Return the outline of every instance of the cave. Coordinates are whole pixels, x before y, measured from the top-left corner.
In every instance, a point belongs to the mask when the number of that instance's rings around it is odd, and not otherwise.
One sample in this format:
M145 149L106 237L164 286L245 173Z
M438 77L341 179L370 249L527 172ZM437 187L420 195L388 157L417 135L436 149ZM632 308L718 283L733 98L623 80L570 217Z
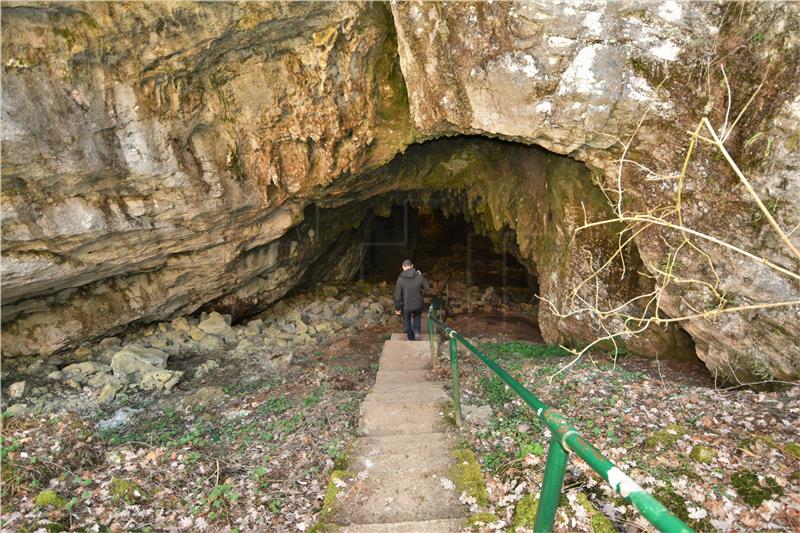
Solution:
M417 269L427 272L440 272L480 287L497 287L503 290L528 289L527 300L534 298L537 285L534 276L512 255L507 234L499 248L486 236L476 232L473 226L460 213L449 216L429 204L416 210L407 202L400 205L393 205L388 216L376 216L372 219L369 240L362 243L365 249L362 264L358 276L359 280L380 281L391 281L396 277L401 262L406 258L411 259Z
M391 470L400 464L416 485L379 498L380 521L398 530L458 530L471 501L470 516L528 530L545 447L538 442L544 409L530 411L464 347L471 342L579 423L580 432L621 465L681 465L678 483L646 476L645 487L696 529L797 529L798 478L787 474L798 454L796 380L800 374L800 166L797 129L800 122L800 11L794 2L177 2L2 2L2 221L2 309L3 525L10 530L102 529L312 531L357 524L330 502L378 481L404 481ZM560 530L625 529L642 517L592 486L597 479L569 467L564 492L572 514L559 513ZM403 259L410 259L432 284L426 302L436 301L449 330L429 338L410 334L395 312L392 291ZM465 498L449 466L455 450L464 467L492 488ZM406 441L368 475L372 447ZM620 493L639 486L613 470L602 474ZM459 430L455 403L442 400L463 397L468 431ZM457 431L478 455L444 444ZM410 494L415 500L390 510L391 497ZM420 518L435 519L432 528L406 526ZM357 523L369 528L375 515L364 512ZM551 450L567 447L568 430Z

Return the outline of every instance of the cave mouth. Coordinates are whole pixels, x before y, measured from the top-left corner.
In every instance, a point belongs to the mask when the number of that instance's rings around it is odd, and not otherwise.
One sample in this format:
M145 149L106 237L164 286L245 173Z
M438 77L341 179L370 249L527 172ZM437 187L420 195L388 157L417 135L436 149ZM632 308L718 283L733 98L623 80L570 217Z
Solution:
M411 259L416 267L438 285L450 282L459 282L484 289L491 287L500 290L506 303L512 296L529 300L534 297L538 286L536 279L512 254L509 234L503 234L499 246L488 237L477 232L472 224L461 213L447 214L441 209L428 206L414 207L408 201L398 205L393 205L388 215L373 217L368 239L363 242L363 258L358 276L360 280L370 282L394 282L404 259Z

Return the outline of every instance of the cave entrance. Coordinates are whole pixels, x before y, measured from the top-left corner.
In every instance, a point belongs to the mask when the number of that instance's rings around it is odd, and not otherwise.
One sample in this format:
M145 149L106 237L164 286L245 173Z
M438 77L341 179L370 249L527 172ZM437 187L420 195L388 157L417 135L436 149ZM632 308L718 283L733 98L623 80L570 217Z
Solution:
M457 284L482 294L489 289L497 293L503 303L533 300L538 289L537 278L518 261L513 252L513 231L503 232L494 240L477 232L472 224L461 214L447 214L440 209L427 206L415 207L406 201L372 218L369 239L363 243L364 251L360 274L363 281L395 283L403 259L410 258L435 287L443 291L447 285Z

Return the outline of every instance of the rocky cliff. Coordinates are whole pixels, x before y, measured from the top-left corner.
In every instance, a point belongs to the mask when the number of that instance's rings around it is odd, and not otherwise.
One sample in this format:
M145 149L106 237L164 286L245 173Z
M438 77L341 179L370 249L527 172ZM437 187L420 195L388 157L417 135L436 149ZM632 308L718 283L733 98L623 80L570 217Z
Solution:
M712 309L800 299L799 279L702 239L684 247L681 233L659 225L636 227L621 257L615 254L620 222L574 234L580 225L629 213L673 213L678 182L691 131L703 115L717 127L731 123L746 108L724 144L786 232L800 224L799 9L792 3L715 4L670 2L397 3L100 3L4 4L2 122L3 356L49 354L132 324L168 318L207 306L244 314L276 300L333 256L350 258L334 276L352 276L358 257L357 238L367 211L396 192L414 193L422 204L437 190L490 236L511 229L516 253L540 277L543 294L554 306L541 305L540 322L548 340L581 344L625 325L604 310L622 307L632 316L684 316ZM795 305L702 317L620 338L632 350L645 355L677 356L694 348L713 372L736 376L796 377L800 372L800 312ZM796 274L800 263L774 234L725 159L711 146L695 149L681 191L680 215L685 224ZM519 144L477 139L435 140L456 134L502 138ZM683 283L664 283L665 269L675 273L678 263ZM589 276L592 281L577 300L571 290ZM636 295L655 294L657 307ZM426 142L400 158L407 145ZM595 302L595 310L580 310L585 301ZM592 274L608 260L614 267Z

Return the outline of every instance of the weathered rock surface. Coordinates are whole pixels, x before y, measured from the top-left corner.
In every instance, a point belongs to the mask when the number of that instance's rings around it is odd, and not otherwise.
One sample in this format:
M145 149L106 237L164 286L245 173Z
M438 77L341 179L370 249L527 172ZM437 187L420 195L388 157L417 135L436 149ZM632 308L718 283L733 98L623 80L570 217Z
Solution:
M343 231L319 231L319 219L281 242L280 238L303 219L304 194L342 175L382 164L410 141L405 98L388 9L380 4L291 3L283 4L77 3L3 4L3 121L3 355L48 354L84 339L104 335L135 320L150 321L191 312L204 303L230 296L223 305L268 304L287 292L303 271ZM347 252L347 240L338 243Z
M3 356L48 355L88 339L105 337L133 322L146 323L190 313L202 306L238 317L267 306L305 279L345 279L358 270L369 211L398 191L415 193L421 206L442 195L453 210L461 210L496 241L513 229L514 252L540 277L543 295L564 311L580 311L570 289L612 254L616 225L585 232L577 246L571 234L582 222L607 218L611 212L599 184L615 205L618 187L624 190L621 211L673 213L676 177L685 154L686 133L706 114L716 126L733 121L768 72L769 76L725 144L784 229L800 225L800 124L798 10L793 2L750 3L735 16L718 3L589 2L393 3L390 16L385 5L358 3L7 3L3 5L2 246ZM665 263L683 242L680 233L653 226L638 232L622 266L605 272L580 298L598 298L608 310L639 294L656 293L663 317L693 314L721 305L798 300L800 282L705 241L680 253L681 275L711 284L672 284L658 289ZM692 319L682 324L709 368L716 373L786 378L800 375L800 315L796 306ZM723 158L707 147L699 147L688 170L681 214L685 224L751 251L794 273L800 266L765 223ZM547 340L580 344L621 325L590 310L561 319L541 305L540 320ZM487 140L485 155L445 144L385 164L412 142L453 134L484 135L535 144L586 163L588 167ZM671 326L621 340L634 352L664 356L685 354L691 347L679 326ZM302 318L276 328L296 336L330 329ZM197 328L208 352L219 349L219 335ZM638 163L616 173L623 146L635 136L624 156ZM653 312L653 305L640 300L630 305L631 314ZM719 66L724 64L732 90L729 120L726 88ZM196 325L179 322L174 333L193 332ZM716 286L709 257L722 281ZM171 339L163 350L182 349Z
M787 232L800 224L800 155L798 148L800 60L800 11L793 2L754 2L734 16L724 4L696 2L609 2L602 3L548 2L446 3L392 2L401 61L416 129L429 136L458 133L482 134L533 143L587 162L615 203L618 185L624 190L622 212L663 213L674 223L678 220L665 209L675 204L676 183L689 140L685 131L694 129L701 117L707 116L720 131L755 97L725 144L763 200L772 204L775 218ZM714 373L740 377L788 377L800 375L800 313L797 306L696 318L682 324L696 342L697 353ZM684 224L757 254L795 273L800 271L800 261L776 238L726 162L711 148L700 146L688 170L682 207ZM694 239L700 251L686 250L680 256L681 276L707 283L671 284L657 295L663 313L674 316L698 314L719 305L796 301L800 298L799 281L703 239ZM682 234L655 225L637 234L634 241L648 273L658 279L665 264L684 239ZM629 142L625 157L645 166L627 165L618 183L618 162ZM709 270L709 257L723 282L714 288L716 278ZM558 281L561 275L539 269L540 275ZM730 101L720 66L724 66L731 90Z
M175 386L182 376L184 372L166 370L166 366L169 355L160 350L132 345L124 348L115 354L112 359L111 366L115 377L119 378L130 384L135 384L144 390L168 390Z

